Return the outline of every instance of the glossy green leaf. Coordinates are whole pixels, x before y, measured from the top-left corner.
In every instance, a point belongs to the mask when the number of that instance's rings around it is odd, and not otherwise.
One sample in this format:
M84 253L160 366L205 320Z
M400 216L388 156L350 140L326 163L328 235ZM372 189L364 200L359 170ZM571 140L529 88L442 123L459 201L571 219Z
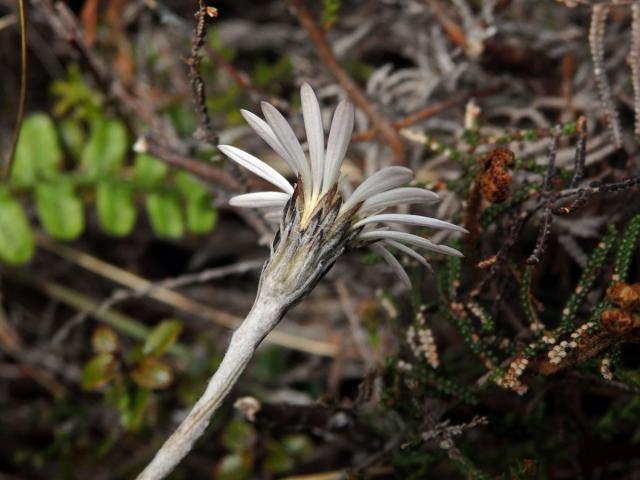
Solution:
M181 237L184 232L184 226L183 219L179 203L176 195L168 193L152 193L147 196L146 201L146 208L152 228L158 236L171 239L175 239Z
M98 118L92 123L89 139L82 153L82 166L88 174L95 177L114 173L123 165L128 147L128 143L126 130L124 126L120 121Z
M36 209L40 220L45 230L53 237L60 240L72 240L78 237L82 232L84 228L84 209L82 201L75 193L72 185L66 182L57 182L55 183L42 183L37 186L35 192L35 199Z
M34 252L34 239L31 227L23 209L21 205L4 191L0 189L0 261L13 265L23 264L30 260Z
M19 139L17 144L14 163L12 169L12 180L19 185L32 185L39 179L52 177L57 171L62 160L62 155L55 127L51 118L43 113L35 113L26 117L21 127Z
M132 380L141 387L153 390L164 389L168 388L173 381L174 375L170 366L154 357L149 357L142 360L136 367L131 374Z
M98 219L102 228L108 233L115 236L124 236L129 234L134 227L137 213L132 188L129 184L104 181L98 184L96 191L96 207Z
M182 330L183 326L178 320L173 319L169 320L164 320L151 331L147 337L142 350L143 355L161 355L169 349L174 344Z
M116 361L114 356L109 353L99 353L92 358L84 367L81 374L81 385L86 390L95 390L101 388L113 379L116 369Z
M168 172L168 166L153 156L146 154L137 154L134 161L134 166L133 177L135 184L145 188L149 188L158 184L164 180Z

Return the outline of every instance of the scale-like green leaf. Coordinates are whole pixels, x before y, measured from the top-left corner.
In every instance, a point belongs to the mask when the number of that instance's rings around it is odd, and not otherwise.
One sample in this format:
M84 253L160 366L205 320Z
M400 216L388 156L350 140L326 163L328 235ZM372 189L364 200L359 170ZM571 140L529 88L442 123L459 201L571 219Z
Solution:
M96 177L116 172L124 162L128 146L127 134L124 125L119 121L101 118L97 118L92 124L89 139L82 153L82 166L89 175Z
M21 205L4 191L0 189L0 261L13 265L23 264L30 260L34 251L34 237L28 220Z
M63 181L52 183L42 183L36 186L35 193L35 199L36 209L41 222L45 230L53 237L60 240L72 240L78 237L82 232L84 228L84 209L82 201L75 193L72 185Z
M12 181L20 185L32 185L39 179L48 178L54 175L60 166L62 155L54 124L50 117L43 113L35 113L26 117L22 125L16 149L14 164L12 168Z
M181 237L184 232L184 225L179 203L176 195L169 193L152 193L147 196L146 201L146 208L152 228L158 236L173 239Z
M145 188L153 187L165 179L168 171L168 166L152 156L147 154L137 154L134 161L134 168L133 177L135 184Z
M102 228L108 233L115 236L124 236L129 234L132 230L135 224L136 216L136 208L132 188L129 184L105 181L98 184L96 192L96 208L99 222Z

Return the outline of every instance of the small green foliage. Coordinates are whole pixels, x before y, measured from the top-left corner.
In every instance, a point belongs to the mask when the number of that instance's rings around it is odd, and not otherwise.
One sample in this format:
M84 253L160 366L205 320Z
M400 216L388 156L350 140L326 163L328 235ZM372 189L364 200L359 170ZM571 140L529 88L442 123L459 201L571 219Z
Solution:
M28 262L33 255L35 242L31 228L22 206L14 199L9 194L5 189L0 186L0 260L11 265L19 265Z
M74 190L73 185L63 179L58 181L39 183L35 189L35 202L40 222L49 235L59 240L67 241L76 239L83 232L85 224L84 219L84 205Z
M143 388L151 390L161 390L166 389L172 384L174 376L171 367L166 363L154 357L147 357L139 362L131 373L131 379L138 385Z
M573 293L569 298L563 309L560 321L560 331L566 333L575 325L576 316L594 285L600 270L604 265L609 253L617 238L617 230L614 226L610 226L598 245L592 252Z
M116 372L117 362L114 356L110 353L98 353L85 365L82 371L81 380L82 387L86 390L96 390L101 388L108 384L114 377Z
M115 331L114 331L108 326L101 325L94 330L91 337L91 343L95 352L100 353L106 353L113 354L117 352L120 347L118 337Z
M161 321L148 335L142 349L142 354L146 356L152 355L159 356L165 353L177 340L182 330L183 326L181 322L175 319Z
M92 123L88 140L82 154L81 163L83 168L91 178L99 178L117 173L120 168L123 165L128 147L128 142L126 130L123 124L118 121L97 117Z
M155 234L161 237L169 239L176 239L182 236L184 232L184 224L183 217L177 195L172 193L151 193L146 199L145 205L148 216Z
M133 193L133 189L131 185L123 182L107 181L101 181L96 188L96 211L100 225L105 232L111 235L120 237L128 235L134 229L137 213Z
M341 5L341 0L323 0L322 20L322 24L325 30L330 30L337 22L339 18L339 12Z
M637 253L640 236L640 214L633 217L629 222L621 238L615 258L614 263L614 281L626 281L633 256L636 251Z
M33 186L37 181L52 178L57 173L62 161L62 155L55 126L50 117L43 113L35 113L26 117L22 125L15 155L15 161L13 165L11 179L14 184L21 186Z

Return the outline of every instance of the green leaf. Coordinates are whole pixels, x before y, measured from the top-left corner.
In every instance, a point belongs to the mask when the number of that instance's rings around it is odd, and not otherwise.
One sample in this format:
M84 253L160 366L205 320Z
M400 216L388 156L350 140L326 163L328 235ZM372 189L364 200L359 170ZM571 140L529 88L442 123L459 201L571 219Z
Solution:
M86 142L86 136L83 128L79 121L71 118L68 118L61 121L58 127L63 146L72 154L74 160L79 161L81 158L82 152Z
M21 205L15 200L5 191L0 189L0 261L13 265L23 264L30 260L34 252L34 237L28 220Z
M54 124L51 118L43 113L35 113L26 117L22 125L18 142L16 147L15 162L12 168L12 180L19 185L32 185L39 179L52 177L57 171L62 159L62 155Z
M115 236L124 236L130 233L134 227L137 213L131 186L127 184L105 181L98 184L96 192L96 208L99 222L104 231Z
M217 222L218 214L217 210L211 205L212 200L205 186L197 179L193 176L180 171L176 176L176 186L186 200L185 212L187 227L190 232L194 234L205 234L211 231L215 226Z
M215 473L215 478L219 480L239 480L251 478L253 467L253 454L249 451L238 453L236 453L225 455L217 466Z
M76 195L72 185L66 182L59 182L55 183L42 183L36 186L35 197L36 209L41 222L46 231L53 237L60 240L72 240L78 237L82 232L84 228L84 209L82 201Z
M158 236L173 239L181 237L184 232L184 225L179 203L177 198L174 194L168 193L152 193L147 196L146 201L146 208L153 230Z
M200 198L209 196L208 192L204 184L194 176L183 172L178 172L176 175L176 185L178 190L185 198L190 199Z
M115 331L109 327L104 325L100 325L94 330L91 337L92 346L95 352L100 353L116 353L119 349L119 344L118 337Z
M149 357L142 360L136 367L131 374L132 380L141 387L153 390L161 389L165 389L169 387L173 381L174 376L170 366L154 357Z
M151 392L145 388L137 388L135 393L127 397L128 401L126 405L122 405L120 419L121 425L129 431L135 431L139 429L144 419L144 414L149 404L149 400L151 399Z
M136 184L144 188L149 188L155 186L165 179L168 171L167 165L149 154L137 154L134 161L133 179Z
M198 235L209 233L216 225L218 217L218 210L211 206L211 199L208 197L201 197L203 198L187 199L185 210L187 226L188 230L192 233Z
M88 390L96 390L107 384L113 379L116 368L116 361L113 355L109 353L101 353L94 356L84 367L81 374L81 384L83 389Z
M82 157L81 162L83 167L90 176L98 177L114 173L121 167L124 161L128 147L128 141L125 127L121 122L98 117L92 124L89 139L82 153Z
M169 320L164 320L151 331L147 337L142 350L143 355L147 356L152 355L161 355L169 349L174 344L182 330L183 326L178 320L173 319Z

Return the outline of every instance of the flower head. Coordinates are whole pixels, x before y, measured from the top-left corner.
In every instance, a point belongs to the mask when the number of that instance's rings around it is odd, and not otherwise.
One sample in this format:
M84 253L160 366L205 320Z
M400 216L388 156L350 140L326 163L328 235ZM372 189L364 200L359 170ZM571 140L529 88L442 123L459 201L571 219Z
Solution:
M438 195L427 189L406 186L413 178L413 172L406 167L392 166L381 169L362 182L348 198L343 198L339 186L341 180L340 169L352 135L354 120L354 107L347 101L340 102L334 114L325 149L325 136L319 103L311 87L305 83L301 89L302 110L309 152L308 159L291 127L276 108L265 102L261 103L264 120L253 113L243 110L242 115L255 132L285 161L297 176L295 185L263 161L233 146L219 145L220 150L231 159L281 190L243 194L231 198L230 204L237 207L266 208L279 213L280 227L273 242L271 258L264 270L271 269L274 282L295 293L296 301L317 282L339 256L347 249L368 246L381 255L405 284L410 287L409 277L398 261L386 247L392 247L428 266L426 259L412 247L449 255L462 256L460 252L448 246L436 244L420 236L392 229L392 225L401 224L464 232L463 228L447 222L424 216L383 212L389 208L404 204L430 204L439 201Z

